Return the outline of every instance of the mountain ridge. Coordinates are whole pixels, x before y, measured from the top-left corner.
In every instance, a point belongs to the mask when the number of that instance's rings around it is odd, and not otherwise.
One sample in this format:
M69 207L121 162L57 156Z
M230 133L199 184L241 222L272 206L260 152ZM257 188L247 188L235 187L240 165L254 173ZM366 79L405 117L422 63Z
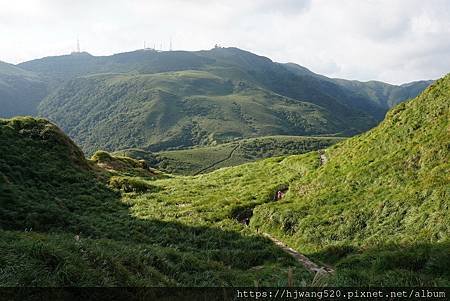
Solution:
M332 79L314 73L298 65L276 63L266 57L236 48L216 48L202 51L168 51L140 50L108 56L94 56L87 53L75 53L71 55L48 57L22 63L17 66L35 74L47 85L48 95L35 107L29 109L37 115L48 118L63 128L90 155L98 148L110 151L126 148L141 148L153 151L227 142L236 139L272 135L354 135L375 126L384 116L389 107L420 92L429 82L411 83L402 87L379 83L373 88L371 83L351 82ZM116 137L108 142L113 127L117 129Z

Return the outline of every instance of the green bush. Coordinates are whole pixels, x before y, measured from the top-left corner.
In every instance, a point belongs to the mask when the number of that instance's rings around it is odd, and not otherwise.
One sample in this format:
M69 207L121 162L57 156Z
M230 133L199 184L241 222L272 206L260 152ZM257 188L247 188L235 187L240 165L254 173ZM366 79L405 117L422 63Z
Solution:
M108 152L104 151L98 151L94 153L94 154L91 158L92 161L99 163L104 162L108 162L112 160L112 159L111 155Z
M125 192L147 192L156 191L157 187L148 183L147 181L136 178L128 177L114 176L110 178L109 183L110 186L115 189L121 190Z

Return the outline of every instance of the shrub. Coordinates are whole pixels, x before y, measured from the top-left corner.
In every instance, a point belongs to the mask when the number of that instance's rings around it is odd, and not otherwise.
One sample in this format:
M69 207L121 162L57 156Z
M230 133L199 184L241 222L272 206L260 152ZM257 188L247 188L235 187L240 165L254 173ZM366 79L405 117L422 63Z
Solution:
M148 192L157 190L157 186L152 185L143 180L136 178L116 176L115 176L110 179L109 184L112 188L124 191L125 192Z
M108 152L104 151L98 151L94 153L94 154L91 158L92 161L97 162L106 162L112 160L112 158L110 154Z

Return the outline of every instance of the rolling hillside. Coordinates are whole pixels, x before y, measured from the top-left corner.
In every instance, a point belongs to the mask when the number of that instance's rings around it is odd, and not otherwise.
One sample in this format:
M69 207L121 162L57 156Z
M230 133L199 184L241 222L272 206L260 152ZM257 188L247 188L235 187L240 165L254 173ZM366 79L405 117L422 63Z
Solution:
M183 71L148 75L101 75L76 79L41 104L40 113L54 120L90 154L99 149L110 151L127 148L141 148L145 150L156 151L164 149L225 142L239 138L280 134L325 134L339 129L345 131L349 126L319 106L290 99L256 87L243 87L203 71Z
M448 249L450 232L449 187L450 159L450 75L435 83L414 100L400 104L389 112L385 121L371 131L331 146L323 153L313 152L296 156L272 158L191 177L156 174L140 161L97 153L91 161L86 161L79 148L56 127L42 119L23 118L0 121L1 154L0 163L0 264L2 268L0 283L5 286L26 285L73 285L82 286L103 285L140 286L144 285L227 286L260 285L286 285L288 270L291 266L294 285L329 285L448 286L450 282ZM268 233L306 254L314 260L334 267L336 274L317 280L261 234ZM278 190L286 191L286 195L276 202L274 196ZM240 222L246 217L251 218L249 227ZM138 168L145 170L136 174Z
M324 148L338 142L344 138L337 137L314 137L292 136L270 136L256 138L244 139L214 146L198 147L188 149L156 152L158 153L147 152L139 149L128 149L115 152L114 155L121 155L144 160L150 165L162 171L174 174L190 175L209 172L220 168L238 165L266 158L306 153L307 152Z
M110 151L126 148L139 148L150 151L227 142L236 139L272 135L353 135L375 126L384 116L390 105L416 95L428 83L412 84L402 87L378 83L389 91L398 87L399 93L372 93L369 83L345 84L341 81L327 78L313 73L298 65L273 63L270 59L235 48L215 48L207 51L188 52L184 51L161 52L144 50L104 57L97 57L84 53L48 58L22 63L20 67L37 73L48 82L52 92L39 106L39 115L50 119L58 124L89 154L100 148Z
M262 206L255 209L251 225L273 233L287 242L335 266L339 272L336 282L354 285L366 285L371 282L386 285L394 283L448 285L450 280L448 271L449 261L448 253L450 230L450 213L448 201L450 197L450 123L450 76L446 75L414 100L400 104L389 112L385 121L372 131L345 141L328 149L325 154L329 162L289 185L289 192L282 202Z
M252 286L256 282L266 286L286 285L289 267L297 277L296 284L300 285L304 281L311 282L311 276L293 260L265 239L254 235L241 224L225 219L219 225L201 222L197 217L205 216L202 212L192 212L193 219L188 223L172 220L142 218L134 211L129 196L159 189L150 182L167 177L153 172L139 162L129 158L112 158L98 152L93 161L86 161L80 149L54 125L43 119L16 118L12 119L0 119L0 178L0 286L121 286Z
M450 284L449 264L450 212L448 204L450 181L449 149L450 91L450 75L435 83L416 99L396 106L379 126L365 134L348 139L329 148L322 154L312 152L304 155L274 158L225 169L194 177L178 177L153 181L160 190L140 195L129 195L134 212L143 218L170 220L175 219L188 223L194 218L206 222L219 221L232 217L236 218L251 217L250 227L260 233L266 232L308 255L315 260L334 266L337 274L326 280L328 284L341 286L394 285L446 286ZM276 191L288 189L282 200L273 202ZM192 216L192 212L202 212L201 216L197 215Z
M0 117L10 117L18 115L36 115L37 111L37 106L40 102L47 94L47 86L37 75L19 68L13 65L5 63L0 61Z

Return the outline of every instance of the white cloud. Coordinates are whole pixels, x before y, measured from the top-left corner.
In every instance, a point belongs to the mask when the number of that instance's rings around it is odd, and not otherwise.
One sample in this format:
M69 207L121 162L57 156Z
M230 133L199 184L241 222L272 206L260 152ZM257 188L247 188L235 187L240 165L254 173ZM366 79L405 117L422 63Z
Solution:
M450 71L450 2L446 0L399 0L395 1L351 0L245 0L155 0L151 1L139 0L81 0L77 1L61 0L0 0L0 60L16 63L39 57L68 53L75 49L77 36L79 36L82 48L96 55L104 55L141 48L145 39L148 45L163 45L167 49L171 37L175 48L188 50L209 49L216 43L243 48L282 62L292 61L329 76L365 80L374 79L397 83L428 78L436 78Z

